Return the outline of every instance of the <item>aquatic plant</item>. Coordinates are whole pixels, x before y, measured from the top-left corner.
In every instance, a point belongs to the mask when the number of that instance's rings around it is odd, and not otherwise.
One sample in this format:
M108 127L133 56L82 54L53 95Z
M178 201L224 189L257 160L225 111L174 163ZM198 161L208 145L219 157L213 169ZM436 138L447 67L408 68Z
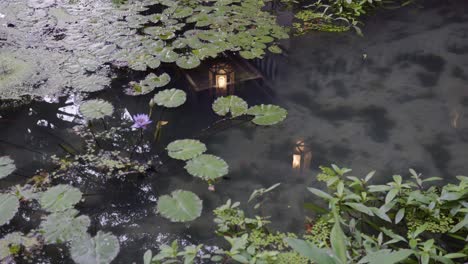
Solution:
M247 110L247 114L255 116L252 122L258 125L267 126L276 124L282 121L286 118L287 114L287 112L285 109L275 105L261 105L253 106Z
M154 101L157 105L162 106L169 108L174 108L180 106L185 103L186 99L186 93L183 91L178 89L172 88L173 89L168 89L161 91L154 95Z
M45 210L49 212L57 212L64 211L71 208L80 201L82 197L82 193L78 189L68 185L61 184L48 189L47 191L42 194L40 200L39 200L41 207Z
M180 190L176 190L171 193L171 196L167 195L162 195L159 199L157 207L157 212L166 218L174 222L184 222L191 221L197 218L201 215L202 207L202 202L198 196L192 192L188 191Z
M216 156L208 154L202 154L188 161L187 162L184 168L186 169L188 173L196 177L202 178L203 180L207 181L211 184L217 179L227 174L229 166L224 160Z
M166 148L170 157L175 159L184 160L189 160L198 156L203 153L207 150L206 145L201 142L197 140L189 139L184 139L182 140L177 140L170 143Z
M78 216L79 212L75 209L70 209L65 211L52 213L46 217L40 225L40 229L43 233L44 239L47 244L53 244L60 243L69 242L82 237L85 236L87 230L91 223L90 217L83 215Z
M104 118L104 117L112 115L114 109L112 104L106 101L102 100L89 100L87 101L86 101L81 104L79 109L82 115L89 120Z
M5 178L16 170L16 167L13 160L8 156L1 156L0 159L0 179Z
M170 82L171 78L170 77L167 73L162 73L162 74L158 76L154 73L150 73L150 74L146 76L146 78L138 83L134 82L130 82L130 88L125 90L127 94L136 96L137 95L142 95L147 94L151 92L156 88L165 86L166 85Z
M217 114L221 116L226 116L229 112L233 118L234 117L240 116L246 113L247 113L248 108L248 104L241 98L237 96L233 95L230 96L222 97L217 98L213 103L212 106L213 111Z
M7 223L15 216L18 211L19 207L19 199L15 196L11 194L0 194L0 226L1 226Z
M134 124L130 127L134 128L141 129L146 129L148 125L152 123L148 115L144 114L136 114L138 115L134 115L133 118Z
M88 235L80 239L72 241L70 246L70 250L71 256L74 261L79 264L104 264L111 263L115 258L120 251L120 247L119 243L118 238L110 233L105 233L101 231L98 231L95 237L92 238Z

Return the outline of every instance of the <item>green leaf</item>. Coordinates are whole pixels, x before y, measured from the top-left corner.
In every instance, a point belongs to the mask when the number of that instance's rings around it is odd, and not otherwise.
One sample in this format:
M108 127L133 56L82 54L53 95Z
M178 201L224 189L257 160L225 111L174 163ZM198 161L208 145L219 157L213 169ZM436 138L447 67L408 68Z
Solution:
M398 189L391 189L387 194L385 198L385 204L387 204L391 202L396 196L398 193L399 192Z
M345 205L349 206L354 209L371 216L375 215L374 214L370 208L360 203L345 203Z
M8 156L4 156L0 157L0 179L5 178L16 170L16 167L13 160Z
M307 189L314 194L324 199L329 200L333 199L333 197L327 193L318 189L310 187L307 188Z
M88 216L83 215L76 217L79 213L76 209L71 209L66 211L54 213L47 216L40 226L41 231L44 232L44 238L46 243L50 244L57 243L61 243L73 240L82 237L86 235L86 231L90 224L90 220Z
M143 259L144 263L143 261L143 264L151 264L152 258L152 252L151 250L147 250L144 254Z
M387 249L383 249L375 252L370 252L363 258L358 262L359 264L363 263L378 264L395 264L407 259L409 256L413 254L412 250L404 249L403 249L396 251L391 252L393 251Z
M405 208L400 208L395 217L395 224L398 224L403 218L405 214Z
M214 180L221 177L227 175L229 167L227 163L222 159L216 156L208 154L203 154L187 162L185 168L189 174L203 179L207 181Z
M81 105L79 109L82 115L86 118L90 120L104 118L105 116L109 116L113 114L114 108L111 103L108 102L103 100L89 100L87 101L86 101Z
M317 263L318 264L336 264L334 260L328 253L328 252L323 249L321 249L303 240L292 238L285 238L284 240L292 249L296 251L301 255Z
M173 222L184 222L191 221L197 218L201 215L202 207L202 200L196 195L193 192L181 190L177 190L168 195L164 195L160 197L157 207L157 211L163 216Z
M170 143L167 147L168 155L172 158L182 160L188 160L196 157L203 153L207 150L206 146L198 140L188 139L181 140L177 140Z
M166 85L170 82L171 78L170 77L167 73L163 73L160 75L159 76L153 73L150 73L142 82L142 84L146 85L153 89L155 88L162 87Z
M282 51L280 47L276 45L271 45L273 46L268 47L268 50L273 53L278 54L282 53Z
M246 113L248 109L248 106L246 102L241 98L237 96L233 95L225 97L220 97L215 100L212 106L213 111L217 114L221 116L225 116L226 114L231 113L232 117L235 117L240 116Z
M342 229L341 228L338 216L336 216L335 219L335 223L331 231L330 238L330 242L332 246L333 250L338 258L342 263L347 263L346 248L346 237Z
M72 258L76 263L81 264L109 264L118 254L120 250L120 246L117 237L109 233L105 233L99 230L94 238L92 238L88 235L81 239L72 241L70 247L70 251Z
M185 55L187 56L182 56L177 59L176 61L176 65L183 69L191 69L195 68L199 66L201 62L199 58L197 56L193 55Z
M458 231L462 228L464 228L462 227L468 228L468 215L467 213L462 221L461 221L457 224L448 232L453 233L454 233Z
M274 105L266 105L262 104L260 105L254 106L248 109L247 114L255 116L252 122L258 125L262 125L265 126L277 124L285 119L287 115L287 111L284 109L278 106Z
M154 101L155 101L157 105L166 107L170 108L174 108L179 106L185 103L186 99L186 93L183 91L178 89L172 88L173 89L169 89L158 92L154 97Z
M380 218L386 221L391 223L392 222L391 220L385 212L378 208L372 207L371 208L371 209L375 215L376 215Z
M64 211L71 208L80 201L82 197L82 193L76 188L69 185L58 185L48 189L47 191L43 193L40 200L40 204L43 209L47 211L52 212Z
M17 197L11 194L0 194L0 226L1 226L7 223L15 216L18 211L19 205L19 201Z

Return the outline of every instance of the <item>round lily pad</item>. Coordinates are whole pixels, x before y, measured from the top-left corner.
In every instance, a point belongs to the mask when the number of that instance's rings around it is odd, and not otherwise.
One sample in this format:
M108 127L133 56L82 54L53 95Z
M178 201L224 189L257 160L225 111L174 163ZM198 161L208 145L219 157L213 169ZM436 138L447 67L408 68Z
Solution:
M61 184L50 188L41 196L40 203L41 207L45 210L50 212L54 212L63 211L71 208L80 201L82 197L82 193L76 188L69 185L65 185Z
M183 91L178 89L172 88L173 89L168 89L158 92L154 97L154 101L155 101L157 105L166 107L170 108L174 108L179 106L185 103L186 99L186 93Z
M287 115L287 111L285 109L275 105L267 105L261 104L263 105L258 105L250 108L248 109L247 114L255 116L252 122L258 125L262 125L265 126L277 124L285 119Z
M8 156L4 156L0 157L0 179L5 178L16 170L16 167L13 160Z
M203 153L207 150L206 145L201 142L197 140L189 139L184 139L182 140L177 140L170 143L167 147L168 155L172 158L182 160L188 160L193 158Z
M248 104L241 98L237 96L233 95L225 97L220 97L213 103L212 108L215 113L221 116L225 116L226 114L231 113L232 117L236 117L242 115L246 113L248 109Z
M19 206L19 201L17 197L11 194L0 194L0 226L1 226L9 222L16 214L18 210Z
M110 233L105 233L99 230L94 238L92 238L88 235L80 239L72 241L70 247L70 251L72 258L76 263L81 264L108 264L112 262L118 254L120 250L120 247L118 238Z
M106 101L102 100L88 100L81 105L79 109L82 115L86 118L91 120L94 119L98 119L103 118L103 117L112 115L114 109L112 104Z
M74 240L83 237L87 235L87 230L91 222L88 216L83 215L76 217L80 213L75 209L71 209L61 212L53 213L47 216L40 226L41 231L47 244L62 243Z
M185 55L187 56L182 56L178 58L176 62L177 66L184 69L191 69L195 68L199 66L201 62L199 58L197 56L193 55Z
M208 154L203 154L199 156L192 159L187 162L185 168L189 174L203 179L207 181L213 180L221 177L227 175L229 167L227 163L222 159L216 156Z
M176 190L171 193L172 196L166 195L159 197L159 201L157 207L157 212L166 218L173 222L184 222L191 221L197 218L201 215L202 209L202 200L195 194L193 192L181 190Z

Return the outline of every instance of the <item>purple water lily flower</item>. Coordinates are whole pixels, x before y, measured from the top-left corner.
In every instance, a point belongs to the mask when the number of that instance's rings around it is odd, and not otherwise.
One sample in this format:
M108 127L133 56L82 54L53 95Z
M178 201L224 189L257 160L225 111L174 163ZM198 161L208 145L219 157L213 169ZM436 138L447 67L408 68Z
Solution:
M133 116L134 124L130 127L135 128L139 128L146 129L149 124L152 123L152 122L147 114L138 114Z

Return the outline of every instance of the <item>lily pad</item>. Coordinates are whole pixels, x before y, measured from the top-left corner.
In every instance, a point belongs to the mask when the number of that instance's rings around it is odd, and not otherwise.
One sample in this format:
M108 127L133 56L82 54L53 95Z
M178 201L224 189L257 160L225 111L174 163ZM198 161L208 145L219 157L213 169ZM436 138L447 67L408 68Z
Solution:
M16 170L16 167L13 160L8 156L4 156L0 157L0 179L5 178Z
M186 169L188 173L192 175L203 179L207 181L211 181L226 175L229 167L227 163L222 159L216 156L208 154L203 154L199 156L192 159L187 162L184 168Z
M213 103L212 108L215 113L221 116L224 116L231 112L232 117L236 117L242 115L246 113L248 109L248 104L241 98L237 96L232 95L230 96L224 97L220 97Z
M280 47L276 45L271 45L273 46L268 47L268 50L273 53L278 54L282 53L282 51Z
M10 256L17 255L15 254L21 253L10 249L15 247L22 246L23 248L22 253L30 253L36 248L40 246L41 244L40 240L35 235L31 234L25 235L20 232L14 232L6 235L0 240L0 261Z
M255 116L252 122L258 125L262 125L265 126L277 124L285 119L287 115L287 111L285 109L275 105L267 105L261 104L263 105L258 105L250 108L248 109L247 114Z
M157 207L157 212L161 214L164 217L174 222L184 222L191 221L197 218L201 215L202 207L202 200L195 194L193 192L181 190L177 190L168 195L164 195L160 197Z
M69 185L58 185L48 189L41 197L40 202L41 207L45 210L51 212L55 212L64 211L71 208L80 201L82 197L82 193L76 188Z
M189 17L189 16L193 14L193 9L189 7L178 7L174 12L172 15L172 17L180 19L181 18Z
M106 101L97 99L98 100L89 100L85 102L81 105L79 109L82 115L89 120L96 119L104 118L105 116L109 116L113 114L114 108L112 104Z
M160 51L158 55L160 60L163 62L168 63L172 63L176 61L178 59L179 55L170 48L169 47L165 47Z
M76 217L79 212L75 209L71 209L66 211L54 213L47 216L40 226L41 231L45 234L43 234L45 240L47 244L62 243L70 241L81 238L87 235L87 230L90 224L90 220L88 216L83 215Z
M188 160L193 158L203 153L207 150L206 145L201 142L197 140L189 139L184 139L182 140L177 140L170 143L167 147L168 155L172 158L182 160Z
M112 262L119 253L120 249L118 238L110 233L105 233L99 230L94 238L92 238L88 235L81 239L72 241L70 247L70 251L72 258L76 263L81 264L108 264Z
M16 214L18 210L19 206L19 201L17 197L13 195L9 194L0 194L0 226L1 226L9 222Z
M173 89L169 89L158 92L154 97L154 101L155 101L157 105L166 107L170 108L174 108L179 106L185 103L186 99L186 93L183 91L178 89L172 88Z
M180 68L187 69L191 69L195 68L199 66L201 62L199 58L197 56L193 55L188 55L186 56L182 56L177 59L176 63Z
M162 87L168 84L171 80L170 76L166 73L162 73L161 75L157 76L156 74L152 73L150 73L142 82L143 84L148 85L148 86L153 88L153 89L157 87L157 88Z

